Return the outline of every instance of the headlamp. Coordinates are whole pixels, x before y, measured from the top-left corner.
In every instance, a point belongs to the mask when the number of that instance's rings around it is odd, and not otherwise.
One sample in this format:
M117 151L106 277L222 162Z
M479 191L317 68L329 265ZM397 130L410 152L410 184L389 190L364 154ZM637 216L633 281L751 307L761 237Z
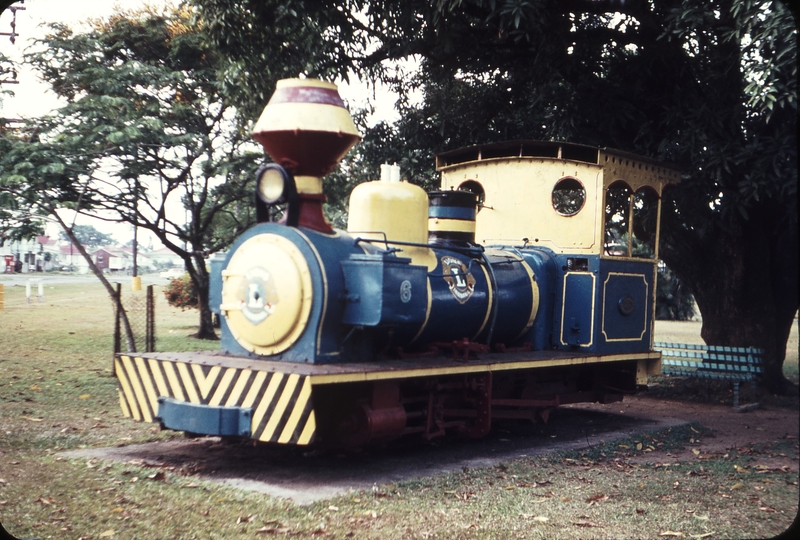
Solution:
M293 176L280 165L273 163L261 165L256 174L256 192L259 199L268 205L282 204L292 199L296 192Z

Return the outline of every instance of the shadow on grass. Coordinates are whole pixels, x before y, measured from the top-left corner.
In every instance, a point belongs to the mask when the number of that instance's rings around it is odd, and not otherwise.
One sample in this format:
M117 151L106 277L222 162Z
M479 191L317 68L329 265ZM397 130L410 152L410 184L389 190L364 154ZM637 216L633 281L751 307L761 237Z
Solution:
M251 441L226 441L215 438L167 441L151 444L91 449L65 453L70 457L97 458L172 470L188 476L196 476L240 488L293 499L296 503L303 504L355 490L369 489L373 486L431 476L465 468L491 467L501 462L559 451L582 451L615 439L668 426L669 422L638 418L620 414L575 408L565 408L554 411L548 425L517 422L499 422L487 437L477 440L450 435L427 442L416 437L406 437L386 444L366 447L357 450L315 449L256 444Z

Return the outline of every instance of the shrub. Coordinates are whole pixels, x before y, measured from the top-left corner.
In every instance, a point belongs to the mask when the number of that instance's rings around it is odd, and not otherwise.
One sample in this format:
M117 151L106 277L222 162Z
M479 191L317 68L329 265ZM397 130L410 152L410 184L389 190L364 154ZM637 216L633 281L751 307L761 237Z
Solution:
M164 290L165 296L169 305L184 310L198 307L198 295L193 283L186 272L182 277L171 279L169 283Z

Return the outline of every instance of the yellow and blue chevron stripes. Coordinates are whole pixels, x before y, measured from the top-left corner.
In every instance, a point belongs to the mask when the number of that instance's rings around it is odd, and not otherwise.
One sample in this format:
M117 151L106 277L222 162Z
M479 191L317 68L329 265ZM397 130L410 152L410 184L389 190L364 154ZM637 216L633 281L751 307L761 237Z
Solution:
M125 416L139 421L154 422L158 411L158 397L165 397L200 405L248 408L253 410L251 428L252 439L283 444L307 445L315 440L316 422L311 395L311 382L308 376L243 368L207 365L125 355L118 355L114 360L114 370L119 382L120 405Z

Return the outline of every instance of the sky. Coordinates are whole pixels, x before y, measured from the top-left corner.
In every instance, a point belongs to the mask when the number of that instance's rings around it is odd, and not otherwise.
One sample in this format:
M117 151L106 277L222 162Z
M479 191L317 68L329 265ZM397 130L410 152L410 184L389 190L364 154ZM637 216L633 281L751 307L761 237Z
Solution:
M88 19L108 17L118 7L133 9L149 4L158 5L178 4L180 0L25 0L24 4L14 4L26 9L17 11L16 31L19 35L13 45L7 36L0 36L0 52L12 59L21 60L25 50L35 39L43 37L48 23L63 22L76 31L84 28ZM60 105L56 96L48 91L47 85L41 82L33 71L22 65L18 71L19 85L5 85L5 89L14 91L16 96L3 99L0 110L3 117L10 118L24 117L31 118L43 115ZM339 84L340 95L353 107L362 107L369 102L377 108L373 121L397 119L394 107L396 96L384 88L374 93L356 80L353 84ZM0 32L10 32L11 12L7 10L0 15Z
M75 31L85 28L88 20L107 17L119 7L128 10L140 7L146 4L155 5L177 4L179 0L25 0L24 4L14 4L25 9L18 10L16 16L16 32L19 36L12 45L8 36L0 36L0 53L17 62L19 68L17 74L18 84L3 85L3 89L14 92L14 97L2 96L0 103L0 118L35 118L46 114L64 104L49 89L48 85L39 80L36 74L21 62L25 49L32 45L35 39L43 37L48 23L57 22L65 23ZM377 110L371 117L372 122L396 120L398 116L394 108L396 96L388 90L380 88L376 91L368 90L365 84L354 81L349 84L339 84L339 93L352 109L366 107L369 103ZM132 239L132 229L128 226L113 226L113 235L122 242ZM12 13L6 9L0 16L0 32L9 33L11 29ZM97 229L108 230L108 225L101 222L93 223L79 216L77 224L93 224ZM48 235L57 236L58 230L57 225L52 231L48 227Z

